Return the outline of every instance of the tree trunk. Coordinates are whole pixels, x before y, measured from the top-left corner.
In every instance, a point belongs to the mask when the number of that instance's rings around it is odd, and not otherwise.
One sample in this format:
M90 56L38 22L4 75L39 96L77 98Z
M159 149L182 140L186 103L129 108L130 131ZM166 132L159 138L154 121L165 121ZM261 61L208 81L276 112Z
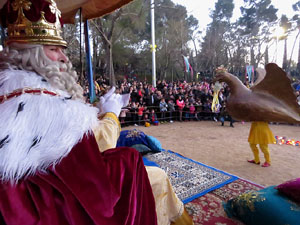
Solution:
M284 41L284 49L283 60L282 69L286 71L287 67L287 38L285 38Z
M268 50L269 52L268 46L267 44L265 52L265 64L266 66L269 62L269 57Z
M194 45L195 55L195 59L199 58L198 57L198 52L197 47L195 41L195 39L192 39L193 45ZM194 65L195 71L199 71L198 64L198 62L197 59Z
M251 43L250 56L250 65L256 66L255 65L255 61L254 48L252 44Z
M112 51L112 47L110 44L109 53L109 70L110 84L111 88L113 86L115 86L116 82L115 77L113 65L113 58Z
M298 56L297 68L297 72L300 73L300 40L299 38L299 43Z
M95 38L93 38L93 59L92 63L93 67L93 73L95 77L95 73L97 65L97 57L98 59L97 54L98 56L97 49L97 44Z
M290 58L288 64L288 70L290 69L292 58L293 52L298 38L300 33L300 29L299 29L294 41L293 46L291 52ZM299 49L298 54L298 59L297 66L296 70L299 72L300 70L297 68L299 68L300 54L300 48ZM299 41L299 47L300 47L300 40Z

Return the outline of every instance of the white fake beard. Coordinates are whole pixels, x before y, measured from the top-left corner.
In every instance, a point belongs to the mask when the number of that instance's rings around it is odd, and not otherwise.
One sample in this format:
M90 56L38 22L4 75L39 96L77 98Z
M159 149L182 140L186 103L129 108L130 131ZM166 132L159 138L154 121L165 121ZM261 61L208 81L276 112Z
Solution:
M77 83L77 79L78 79L76 71L72 70L72 65L69 61L68 63L55 62L51 60L45 55L44 51L43 46L39 45L21 44L15 43L5 49L1 56L5 60L7 57L7 63L11 69L20 69L32 71L36 72L47 80L53 87L66 92L69 93L72 99L84 100L82 87Z

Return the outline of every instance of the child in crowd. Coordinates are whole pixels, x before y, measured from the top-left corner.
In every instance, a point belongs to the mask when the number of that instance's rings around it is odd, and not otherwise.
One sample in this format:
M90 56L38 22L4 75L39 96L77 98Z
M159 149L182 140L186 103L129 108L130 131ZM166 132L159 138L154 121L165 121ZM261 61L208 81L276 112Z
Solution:
M150 120L153 125L156 120L157 122L157 116L154 109L152 109L150 114L149 117Z
M120 122L121 126L124 126L125 124L125 120L127 112L129 112L129 109L127 108L122 108L120 114L119 118L120 116Z
M137 122L137 115L138 107L138 103L134 102L133 103L132 101L130 110L131 114L131 117L133 121L134 125L134 126L138 126L136 122Z
M209 98L206 98L206 99L203 105L203 111L206 112L211 112L211 102Z
M183 107L184 117L184 121L188 121L190 116L189 113L190 115L189 110L189 103L188 99L186 99L184 109Z
M144 122L145 126L147 122L148 123L150 124L151 122L147 113L145 113L144 116Z
M165 116L168 109L168 104L166 103L164 98L162 98L159 105L160 110L161 114L161 122L165 122Z
M138 109L138 125L140 126L141 125L141 121L143 117L143 115L145 108L143 104L139 104Z
M172 99L169 99L168 102L169 115L170 123L173 123L173 112L175 112L175 105Z
M193 103L191 103L189 107L189 119L194 119L198 120L198 119L197 115L195 111L196 111L196 109Z

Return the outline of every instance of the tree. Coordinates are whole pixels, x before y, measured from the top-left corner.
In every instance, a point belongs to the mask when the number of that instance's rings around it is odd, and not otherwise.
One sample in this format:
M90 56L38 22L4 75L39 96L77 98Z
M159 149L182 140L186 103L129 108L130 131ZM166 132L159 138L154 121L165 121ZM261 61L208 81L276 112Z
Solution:
M165 79L172 74L178 74L182 79L184 64L183 66L182 54L186 55L190 55L190 50L187 42L192 38L193 27L198 25L198 21L193 17L187 15L186 8L180 5L175 5L171 0L155 0L155 33L157 49L156 50L156 67L157 79ZM150 9L144 12L145 17L146 15L145 29L138 32L133 30L132 32L133 36L124 36L128 41L127 45L129 44L134 47L134 55L128 57L132 59L132 63L130 66L131 71L134 71L138 73L144 73L145 76L151 77L151 66L152 64L150 42L151 44L151 38ZM144 5L150 5L150 1L146 0Z
M187 56L193 68L198 72L204 71L211 72L219 65L224 65L233 73L242 75L245 69L245 64L250 63L256 67L260 64L265 64L269 62L268 48L276 41L272 36L272 29L279 24L276 14L277 10L271 4L271 0L244 0L245 4L241 9L242 15L237 21L231 22L234 5L232 0L218 0L215 4L215 9L210 12L211 22L207 27L204 37L199 37L198 22L193 16L189 16L184 6L175 4L170 0L155 0L155 15L156 57L157 79L170 79L173 75L180 79L188 79L187 74L184 73L184 63L181 55ZM92 58L94 73L110 76L112 84L115 76L128 75L132 74L151 79L151 67L152 63L150 43L151 43L150 0L137 0L109 15L90 21L90 34L92 46ZM66 26L64 35L69 45L67 52L77 70L81 69L80 52L80 26L78 22L72 27ZM300 31L300 22L298 14L290 19L282 17L280 25L287 28L287 33L296 30ZM285 54L283 67L289 69L293 62ZM298 71L300 71L300 52L299 50ZM299 1L295 6L296 11L299 11Z
M193 17L187 15L186 7L179 5L174 5L173 1L167 0L162 0L158 1L155 1L156 5L155 12L155 25L157 49L157 75L158 79L165 79L168 73L170 74L173 70L177 74L183 73L184 67L182 55L189 56L190 52L188 44L188 41L191 40L192 28L193 27L198 25L198 21Z
M255 66L256 68L261 61L263 57L261 50L261 48L264 43L268 44L271 32L270 31L274 25L277 20L277 16L276 14L278 10L271 4L271 0L244 0L245 5L241 9L242 16L239 19L239 25L241 28L242 34L249 40L248 45L250 49L250 64Z
M246 58L248 53L246 48L245 48L247 41L247 40L241 33L240 29L237 25L237 23L235 23L230 26L230 28L224 35L225 41L226 39L225 46L226 54L228 58L228 60L226 64L224 61L223 65L227 65L227 66L233 74L236 74L241 75L245 69L244 69L246 62Z
M231 26L229 21L232 16L233 11L234 7L233 0L218 0L215 4L215 10L213 10L210 16L212 18L212 22L208 26L204 40L202 44L202 47L199 59L201 65L201 69L207 71L213 71L213 69L220 65L228 65L228 54L229 54L226 42L224 38L226 33L229 32Z
M113 33L115 28L115 24L117 20L121 15L123 10L122 9L118 9L115 13L93 20L93 23L92 23L98 32L102 40L102 46L105 52L106 57L106 72L109 76L110 83L111 85L115 85L115 79L113 65L113 59L112 54L113 42L112 37L113 39ZM98 51L98 46L94 42L94 49Z
M143 18L145 18L143 15L143 5L141 0L138 1L135 1L125 7L121 8L117 10L113 13L105 16L101 18L94 19L92 22L94 28L100 36L102 42L95 42L94 48L99 52L102 48L105 56L105 60L104 69L106 75L109 75L111 85L115 85L115 79L113 57L113 45L121 39L124 40L122 36L125 32L135 28L136 29L144 22ZM99 63L99 55L97 55L96 59Z
M79 81L83 86L84 84L85 78L85 74L83 73L83 69L85 64L85 60L82 60L81 54L83 46L83 43L81 43L81 48L80 45L80 27L79 14L77 14L75 18L75 23L73 24L65 24L63 30L63 36L64 40L68 43L68 48L66 48L66 53L72 63L72 64L76 71L78 71L79 77Z
M284 41L284 48L283 61L282 68L286 71L288 66L287 53L287 41L288 33L289 33L292 26L291 22L289 20L286 15L282 15L281 19L280 20L280 26L283 30L283 32L284 32L282 37L279 37L279 39L283 39Z
M294 42L291 55L291 57L295 46L295 45L300 33L300 18L298 14L297 14L293 16L292 21L293 21L295 25L294 24L295 29L299 30L298 31L297 35ZM300 72L300 40L299 38L299 42L298 57L297 67L296 69L299 74ZM297 12L299 12L300 10L300 1L299 1L292 6L294 11ZM289 64L291 63L291 59L290 58Z

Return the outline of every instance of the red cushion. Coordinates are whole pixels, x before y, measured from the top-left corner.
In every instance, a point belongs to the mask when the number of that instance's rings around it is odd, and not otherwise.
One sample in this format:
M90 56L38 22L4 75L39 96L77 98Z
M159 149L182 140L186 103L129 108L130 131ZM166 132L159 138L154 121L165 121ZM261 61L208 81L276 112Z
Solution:
M283 183L275 187L279 192L285 195L291 199L298 203L300 203L300 178L296 178L296 179L291 180Z

